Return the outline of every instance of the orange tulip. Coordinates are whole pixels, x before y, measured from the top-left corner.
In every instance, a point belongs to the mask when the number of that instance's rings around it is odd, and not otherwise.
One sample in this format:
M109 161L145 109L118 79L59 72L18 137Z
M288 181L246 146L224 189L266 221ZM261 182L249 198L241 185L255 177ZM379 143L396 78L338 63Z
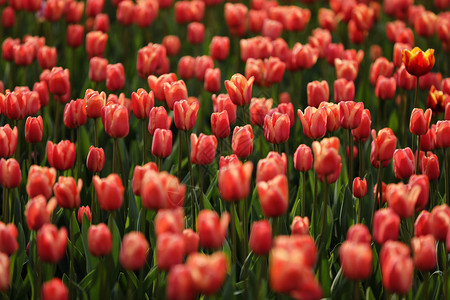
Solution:
M428 73L433 67L435 63L434 49L429 49L424 52L418 47L416 47L410 51L406 49L402 49L403 58L403 62L405 65L407 71L412 75L419 77Z

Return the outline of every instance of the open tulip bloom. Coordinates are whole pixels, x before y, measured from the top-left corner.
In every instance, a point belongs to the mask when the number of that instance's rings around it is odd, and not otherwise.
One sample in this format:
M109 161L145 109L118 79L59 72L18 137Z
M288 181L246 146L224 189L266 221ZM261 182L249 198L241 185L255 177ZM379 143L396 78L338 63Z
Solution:
M0 0L0 251L0 298L9 299L238 299L378 299L403 298L450 299L450 47L449 0L422 1L422 6L406 0L373 1L313 0L287 1L157 0L88 0L84 1L38 0Z

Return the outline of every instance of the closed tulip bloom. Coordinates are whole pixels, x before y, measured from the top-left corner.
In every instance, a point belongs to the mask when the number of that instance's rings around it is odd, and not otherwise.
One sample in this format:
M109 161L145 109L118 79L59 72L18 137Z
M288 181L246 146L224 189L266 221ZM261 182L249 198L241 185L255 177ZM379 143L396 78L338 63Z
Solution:
M293 47L292 51L292 55L294 60L294 64L297 69L309 69L313 67L316 63L319 55L319 50L315 48L308 44L303 45L299 43L296 43Z
M280 216L284 214L287 208L288 202L288 184L286 175L279 175L267 182L262 181L257 183L258 193L259 197L261 206L263 213L266 217L276 217Z
M332 183L336 181L339 177L342 165L339 153L340 140L337 137L323 139L320 143L315 140L312 145L312 149L314 153L314 168L315 172L319 175L319 178L323 181L325 176L328 183Z
M183 208L179 207L175 209L162 209L157 212L155 219L155 231L157 238L161 235L165 233L178 234L182 234L184 227L184 219L185 217Z
M205 73L204 84L204 88L207 92L214 93L220 91L221 73L220 68L208 68Z
M0 253L0 291L4 292L8 291L10 284L10 262L9 258L6 254L2 253Z
M41 107L44 107L48 105L49 99L49 93L47 83L46 81L41 81L39 82L35 82L34 86L33 87L33 91L37 92L39 96L39 99Z
M126 107L118 104L110 104L103 107L101 116L103 125L107 134L113 138L122 138L128 135L129 131L129 118L128 111Z
M20 166L18 162L13 158L6 160L2 157L0 160L0 184L5 188L9 188L7 189L18 187L20 184L22 179Z
M178 73L180 77L186 80L190 79L194 77L195 69L195 58L191 56L182 56L178 62Z
M253 169L253 165L250 161L243 164L238 161L235 163L221 166L219 170L218 183L221 198L227 201L238 201L243 199L247 197L250 191L250 181Z
M249 242L250 248L256 255L264 255L268 254L271 248L272 244L272 229L270 223L266 220L262 220L253 223L251 229Z
M201 253L193 253L189 255L186 261L186 266L190 269L194 284L194 289L200 293L207 295L213 295L220 289L224 282L227 274L228 266L226 255L222 252L216 252L209 256Z
M5 28L10 28L14 26L15 20L15 11L11 6L7 6L7 7L3 9L2 14L2 26Z
M134 169L132 182L132 186L133 192L136 196L140 196L141 195L142 183L143 178L148 170L158 171L157 165L152 162L150 162L142 166L137 165Z
M167 52L167 55L171 56L175 56L176 55L180 52L181 46L181 42L178 36L174 35L168 35L164 37L162 41L162 45L166 48Z
M153 140L152 145L152 154L156 156L157 157L163 158L167 157L171 154L172 150L172 131L169 129L163 129L157 128L154 132Z
M315 107L308 106L305 110L304 115L299 109L297 112L302 124L304 134L309 138L316 139L320 138L324 136L327 128L326 123L327 125L327 114L325 108L316 109Z
M160 106L160 107L152 107L149 113L149 120L148 129L149 133L153 136L155 132L156 129L170 129L171 121L170 117L168 119L167 113L164 107Z
M450 146L450 123L449 119L444 121L438 121L436 125L435 142L436 148L449 148Z
M251 121L253 125L262 126L263 126L265 117L269 112L272 107L273 101L270 97L269 99L263 98L252 98L249 109L250 109L250 115Z
M207 135L201 134L197 137L196 133L192 133L190 138L191 140L191 159L192 163L202 165L207 165L211 164L214 160L216 152L217 146L217 138L213 135Z
M199 22L193 22L188 24L187 29L187 38L188 42L195 45L195 44L199 44L203 43L205 32L205 25Z
M66 42L69 47L73 48L77 48L81 46L84 34L84 29L83 25L77 24L69 24L67 27Z
M430 214L428 211L424 210L418 215L414 224L414 236L418 237L421 236L427 235L431 233L430 224L429 222Z
M18 132L17 127L14 127L12 130L9 125L9 124L4 125L6 126L0 127L0 157L9 157L13 155L16 149Z
M90 17L94 17L103 11L104 4L104 0L88 0L86 3L86 15Z
M32 198L39 195L43 195L47 199L51 198L53 186L56 180L56 170L53 168L41 167L36 165L32 165L29 170L26 189L29 197Z
M362 280L367 279L370 275L372 271L372 264L373 256L371 246L368 244L352 242L353 241L345 241L341 246L339 250L340 260L341 266L345 277L351 280Z
M387 193L387 200L390 208L397 214L402 218L407 218L412 216L414 212L419 195L421 191L421 188L417 186L410 187L400 182L401 183L395 184L389 184L386 189Z
M382 75L380 75L377 80L376 82L376 86L375 93L378 99L383 100L388 100L393 98L395 94L396 88L396 82L394 77L387 78Z
M96 56L103 57L103 56L108 38L108 34L104 33L100 31L92 31L86 34L86 51L89 57L90 58Z
M287 159L284 153L280 154L272 151L267 156L267 158L261 159L258 161L257 168L256 182L268 181L274 178L278 175L286 174L287 166Z
M346 101L342 101L339 103L340 115L340 123L342 128L347 129L355 129L360 125L364 108L364 104L362 102Z
M412 90L416 88L416 77L412 75L407 72L405 67L403 63L400 68L396 71L395 75L397 86L405 90Z
M392 255L388 256L381 266L383 286L389 291L395 293L402 294L406 294L411 288L413 279L414 269L413 261L408 255L407 257L399 255Z
M13 49L14 61L16 65L21 66L26 66L30 65L33 61L35 57L35 51L34 46L30 43L26 43L22 44L14 45Z
M393 164L395 176L398 179L405 179L409 177L414 174L415 170L415 159L411 149L408 147L404 149L396 149L393 156Z
M85 4L84 2L71 1L66 4L65 18L67 23L79 23L83 15Z
M195 125L199 108L199 102L197 101L190 103L186 100L176 101L173 107L174 111L174 120L176 127L180 130L184 130L184 131L192 129Z
M436 268L437 263L436 242L434 236L430 234L418 237L413 237L411 240L411 245L413 250L414 264L417 269L421 271L430 271Z
M66 286L61 279L57 278L54 278L49 281L46 282L42 285L41 296L43 300L65 300L69 299L69 291Z
M415 204L416 211L419 211L425 208L425 207L428 203L429 197L429 178L425 175L412 175L409 180L408 184L410 189L414 189L416 187L420 188L419 189L419 194L417 198L416 205Z
M418 47L416 47L410 51L407 49L402 50L403 56L403 62L407 71L412 75L419 77L426 74L431 71L434 65L435 61L434 53L434 49L429 49L424 52Z
M50 216L53 211L57 206L57 202L55 198L51 198L47 203L46 199L43 195L39 195L30 199L27 203L25 210L25 216L28 228L31 230L37 230L41 228L45 224L50 222Z
M211 57L215 60L224 60L228 57L229 53L230 42L229 37L223 36L225 37L218 36L214 36L211 41L209 48Z
M186 85L184 81L183 80L179 80L169 83L164 83L164 97L167 104L170 110L174 110L174 106L175 102L188 99L188 93Z
M264 122L264 135L266 140L274 144L279 144L283 143L288 140L289 136L290 128L290 120L288 115L276 112L271 115L272 116L266 115Z
M139 232L133 231L126 234L123 239L121 248L119 256L120 264L127 270L134 271L142 268L145 264L150 247L144 235Z
M285 70L285 63L282 61L277 57L269 57L268 59L264 59L264 72L263 76L264 78L264 82L269 85L274 83L278 83L282 81Z
M10 256L15 252L17 251L19 246L17 241L18 233L16 226L12 223L6 224L0 221L0 253L2 253L6 254Z
M103 223L96 225L90 225L88 232L88 244L89 250L93 256L98 257L106 256L111 252L112 246L112 235L107 225Z
M225 80L225 86L230 97L232 101L236 105L241 106L245 105L249 103L252 97L252 88L254 80L254 76L247 80L243 75L237 73L232 76L230 80Z
M280 103L276 109L273 110L284 114L285 114L289 117L290 123L290 128L292 128L294 126L295 122L295 117L294 108L293 104L289 102L290 103ZM270 115L270 112L269 113Z
M302 145L299 145L294 155L294 165L295 169L301 172L305 172L309 171L312 167L313 160L311 148L304 144L300 144Z
M217 137L215 138L222 139L227 138L230 134L230 124L227 111L225 110L221 112L216 112L211 114L211 127L212 133Z
M93 146L90 146L86 161L86 165L89 171L96 173L100 172L103 168L105 163L105 156L103 148L97 148Z
M156 257L158 268L161 270L169 270L171 267L182 263L185 253L185 242L183 236L180 234L167 233L163 233L157 237L156 253Z
M25 138L28 143L37 143L41 142L43 135L43 120L41 116L37 116L39 117L28 117L25 124Z
M58 170L64 171L70 169L73 165L75 160L76 152L75 144L70 142L69 140L59 141L59 143L54 145L52 141L48 141L46 151L49 164L54 168Z
M186 253L187 255L198 251L198 249L200 238L198 234L191 229L189 227L188 229L184 229L182 233L185 241L186 249Z
M108 64L106 70L106 88L111 91L115 91L117 90L124 89L123 88L125 84L125 77L124 68L121 62L116 64Z
M233 132L232 143L232 149L233 153L237 155L240 158L245 158L249 156L253 152L253 148L254 136L253 131L251 125L247 124L247 125L240 127L236 126Z
M99 204L101 209L107 211L112 211L120 209L123 199L124 188L120 178L117 174L113 173L102 179L96 175L93 178L94 187L96 192Z
M97 57L93 57L90 59L89 68L89 79L94 82L102 82L106 80L107 76L107 70L108 60L105 58Z
M91 211L89 206L81 206L78 210L77 217L78 221L82 226L84 216L86 216L87 219L90 224L91 220Z
M339 79L343 78L349 81L354 81L356 78L358 74L359 67L358 62L354 60L344 59L342 60L338 58L336 58L334 62L335 67L336 71L336 75L337 79Z
M218 95L212 95L213 106L214 112L221 112L225 110L227 111L230 124L234 124L236 120L236 113L237 107L232 101L229 95L227 94L220 94Z
M142 119L148 119L149 117L150 110L153 108L154 104L154 99L153 92L147 93L143 88L139 88L137 92L133 92L131 96L132 105L133 109L133 112L137 118Z
M196 228L200 238L200 243L203 248L214 249L220 248L225 240L227 236L227 231L230 220L230 216L228 212L223 213L221 217L214 211L204 209L198 215L196 223Z
M45 46L39 49L37 53L37 56L39 64L42 69L51 69L56 65L57 57L57 51L55 47L51 47Z
M367 193L367 182L365 178L363 179L359 178L361 177L355 177L353 183L353 196L357 198L363 198Z
M89 24L86 25L92 26L92 30L95 31L100 31L104 33L107 33L109 30L110 26L110 22L109 15L104 13L100 13L96 15L93 20L93 25Z
M309 219L307 216L303 217L303 218L299 216L295 216L291 225L291 231L292 235L308 235L309 233L309 228L310 224Z
M134 23L135 19L134 9L134 5L133 1L127 0L123 1L121 1L118 5L116 15L118 21L121 25L128 26Z
M86 92L84 100L85 100L86 108L86 113L88 118L98 118L102 116L102 110L106 103L106 93L104 92L99 93L95 91L88 89Z
M380 167L380 162L382 167L386 167L390 162L394 154L396 147L397 139L393 132L390 128L382 128L378 133L378 135L374 129L372 131L372 136L373 140L371 145L371 162L373 166L377 168Z
M431 212L429 220L429 224L431 232L434 236L436 240L441 241L446 241L447 234L450 224L450 209L447 204L443 204L438 206L435 206Z
M332 132L338 130L340 127L340 113L339 106L336 104L328 102L321 102L319 106L319 108L325 108L327 115L327 131Z
M7 90L6 97L2 96L4 98L2 106L3 113L9 118L15 120L20 120L24 119L28 115L33 115L37 113L40 108L40 103L39 94L36 92L30 92L27 87L25 90L21 91L19 90L11 92Z
M372 86L375 86L378 79L381 76L387 77L391 77L392 73L393 73L394 65L393 63L388 61L385 57L380 57L371 65L369 74L370 74L369 78Z
M383 208L376 211L374 215L373 228L372 232L373 234L374 241L379 244L383 244L389 240L397 240L399 234L400 218L391 208Z
M307 91L308 105L309 106L319 107L320 103L325 101L326 102L328 101L329 97L329 89L327 81L324 80L320 82L319 81L315 81L308 83L307 87Z
M85 124L87 120L86 107L84 99L79 99L75 100L72 100L65 105L63 118L65 126L68 128L76 128L81 126Z
M67 244L68 240L68 234L66 229L62 227L59 231L56 226L52 224L44 224L38 231L36 237L36 244L39 257L44 262L52 263L56 263L62 259L65 254Z
M347 241L356 242L354 243L362 244L360 243L370 245L371 243L371 236L368 229L365 225L361 224L357 224L350 226L350 227L347 232L347 238L346 236Z
M7 61L14 61L14 46L19 45L20 45L20 39L13 39L9 37L5 39L2 44L2 58Z
M167 277L166 297L170 300L177 300L181 299L186 300L191 300L195 299L195 295L196 293L190 269L186 265L180 264L172 267L169 271Z
M360 142L366 142L369 137L370 137L371 131L371 115L369 110L368 109L364 109L362 114L361 121L360 125L356 128L352 130L352 135L355 141Z
M56 67L51 70L50 76L48 82L49 90L51 93L61 97L66 94L71 92L70 91L71 85L69 79L69 71L68 69L64 69L60 67Z
M80 207L80 194L82 187L83 183L80 177L76 183L74 177L67 177L59 176L58 181L53 188L55 197L60 207L68 209L74 209Z
M205 79L205 75L207 70L211 68L214 68L214 64L213 60L210 56L204 55L200 56L197 56L195 60L195 65L194 70L195 78L200 81L204 81Z
M429 179L430 180L437 180L439 177L440 172L439 165L439 161L437 155L433 154L432 152L428 152L427 155L422 158L422 173L426 175Z
M425 113L424 113L422 109L416 108L414 108L411 114L410 125L410 132L416 135L422 135L426 134L429 128L431 119L432 112L431 109L427 109Z

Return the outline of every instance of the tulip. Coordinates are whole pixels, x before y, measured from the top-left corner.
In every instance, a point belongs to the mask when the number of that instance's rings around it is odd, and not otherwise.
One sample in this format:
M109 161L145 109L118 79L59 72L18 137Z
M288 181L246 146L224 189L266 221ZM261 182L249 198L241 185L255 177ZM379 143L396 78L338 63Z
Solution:
M224 282L227 274L228 265L226 255L222 252L216 252L209 256L201 253L193 253L189 255L186 261L186 265L190 272L191 273L194 285L194 290L206 295L213 295L220 289Z
M395 255L390 255L382 262L381 267L383 285L388 291L393 292L400 294L406 294L410 290L412 285L413 275L414 268L413 261L409 256Z
M412 50L412 48L409 44L403 43L395 43L393 49L393 62L395 66L395 67L399 68L402 66L403 62L403 55L402 53L403 49L406 49L410 51Z
M66 105L64 109L64 113L63 117L64 123L67 128L77 128L85 124L87 120L86 108L84 99L77 99L76 101L72 100L68 103Z
M43 195L47 199L51 198L52 193L52 189L56 179L56 170L53 168L41 167L36 165L32 165L29 170L26 189L29 197L32 198L39 195Z
M76 154L75 145L68 140L64 140L54 145L52 141L47 141L47 158L50 165L51 166L58 170L64 171L69 169L73 166L75 159Z
M276 152L269 152L266 159L261 159L258 161L257 168L256 182L268 181L274 178L278 175L286 174L287 166L287 159L285 153L280 154Z
M328 102L321 102L319 106L319 108L320 108L324 107L327 113L327 131L331 132L335 131L340 128L339 109L339 105Z
M157 210L163 208L171 208L182 207L184 203L184 198L186 190L186 186L180 183L177 177L164 172L159 173L155 171L151 170L145 173L141 183L141 195L144 207L148 209Z
M250 249L257 255L264 255L268 254L271 248L272 242L272 229L270 223L266 220L262 220L253 223L251 228L249 245L250 243Z
M362 114L361 121L360 125L356 128L352 130L352 135L355 140L361 142L366 142L369 137L371 133L371 115L369 110L368 109L364 109Z
M67 22L70 23L79 23L82 17L84 9L85 3L83 2L79 2L73 1L75 2L68 2L66 7L65 16Z
M359 67L358 62L354 60L344 59L342 60L338 58L336 58L334 62L335 67L336 71L336 75L337 79L339 79L343 78L349 81L354 81L358 75L358 71ZM349 98L345 100L349 101Z
M2 12L2 26L5 28L11 28L14 26L15 20L15 10L11 7L9 6L5 8L4 9Z
M269 85L274 83L278 83L282 81L285 69L285 63L282 61L277 57L271 57L269 58L264 60L264 82Z
M307 145L301 144L297 149L294 155L294 165L295 169L301 172L306 172L312 168L312 164L313 160L311 148Z
M71 86L69 78L69 71L68 69L64 69L60 67L54 67L51 71L50 76L48 82L49 91L59 97L60 97L61 102L64 102L62 97L68 94L70 98L70 92Z
M363 111L364 109L364 105L362 102L346 101L339 102L340 116L340 123L342 128L347 129L355 129L360 125Z
M289 137L290 127L290 120L288 115L276 112L270 116L266 114L264 121L264 135L267 141L274 144L279 144L283 143L287 141Z
M217 146L217 138L213 135L205 135L201 133L199 137L193 132L190 137L191 141L191 159L192 163L202 165L207 165L211 164L214 160L216 152Z
M30 230L37 230L42 227L45 223L50 223L50 215L53 211L57 205L56 199L54 198L50 199L48 204L44 196L40 195L29 200L25 208L25 216L27 224Z
M194 77L195 69L195 58L190 56L182 56L178 62L178 73L180 77L186 80L190 79Z
M107 77L107 70L108 60L104 58L98 57L93 57L90 59L89 68L89 79L92 81L97 83L105 81Z
M169 129L162 129L159 128L155 129L154 134L152 145L152 154L157 157L162 158L168 157L171 154L172 150L172 131Z
M221 198L227 201L238 201L247 197L249 193L250 189L250 181L253 168L253 164L251 162L247 162L243 164L238 161L225 165L221 165L219 171L218 182Z
M92 31L86 34L86 51L90 59L91 58L95 56L102 57L104 57L103 56L108 38L108 34L104 33L100 31Z
M319 81L315 81L308 83L307 87L307 91L308 105L309 106L319 107L320 103L323 102L327 102L329 98L329 90L328 83L324 80L320 82Z
M450 123L449 119L444 121L438 121L436 125L435 142L436 148L450 148Z
M374 129L372 131L372 139L373 137L371 152L371 162L374 167L379 168L380 166L385 167L389 164L394 154L396 146L397 139L393 132L390 128L382 128L378 133L378 135Z
M422 76L430 72L434 65L435 61L434 53L434 49L429 49L424 52L418 47L416 47L410 51L407 49L402 50L403 58L403 62L407 71L412 75L418 77Z
M447 234L450 224L450 209L447 204L443 204L438 206L435 206L431 212L429 219L429 227L436 240L441 241L446 241Z
M412 90L416 88L417 82L416 78L407 72L406 68L405 67L403 63L397 70L395 74L397 86L403 89L408 90Z
M204 89L209 92L212 93L218 92L220 90L221 74L220 68L215 68L213 69L211 68L206 70L205 74L204 83Z
M105 162L105 157L104 150L101 148L97 148L93 146L90 146L86 161L86 165L89 171L93 172L94 173L98 173L103 169Z
M88 118L98 118L102 116L102 110L106 103L106 96L105 92L98 93L97 91L89 90L89 88L86 92L84 100L85 100L86 108L86 113Z
M12 93L7 90L6 97L3 102L2 107L3 113L9 118L15 120L20 120L24 119L28 115L33 115L37 113L40 108L40 103L39 94L36 92L30 92L28 88L21 90L13 91Z
M175 74L165 74L169 72L168 71L166 66L167 61L167 57L166 48L159 44L155 44L149 43L148 45L138 50L137 64L136 67L137 67L138 75L144 79L148 77L152 77L152 81L154 80L158 81L158 79L151 74L164 74L159 78L162 79L175 76ZM152 88L151 83L150 85L151 89L156 93L155 89ZM175 78L173 81L176 81L176 76Z
M267 182L262 181L257 184L258 191L258 195L260 199L260 202L263 213L266 217L276 217L280 216L284 214L287 208L288 204L288 184L286 175L279 175Z
M395 176L398 179L405 179L409 177L414 174L415 170L415 162L414 155L409 147L403 149L395 149L393 157L393 164Z
M419 187L419 192L415 207L417 211L419 211L425 208L425 207L428 203L429 197L429 178L425 175L412 175L409 180L408 184L410 189L414 189L415 187Z
M41 116L37 116L39 117L28 117L25 124L25 138L28 143L38 143L42 140L43 134L43 120Z
M59 206L63 208L72 209L78 208L80 205L80 193L82 188L83 182L79 178L76 184L74 177L67 177L59 176L58 181L53 188L55 196Z
M365 225L361 224L357 224L350 226L350 227L347 232L347 241L354 242L358 244L365 244L370 245L371 243L371 236L368 229Z
M35 52L36 50L32 44L30 43L26 43L22 44L14 45L13 50L14 61L16 65L21 66L29 66L33 61L35 56Z
M340 260L341 266L345 277L351 280L362 280L367 279L370 275L372 271L372 264L373 256L370 244L358 243L346 240L341 246L339 250Z
M236 106L231 100L230 96L227 94L219 94L218 96L214 95L212 95L212 97L214 112L221 112L225 110L227 111L230 125L235 123L236 119L236 112L237 108Z
M81 206L78 210L77 219L81 226L83 222L83 218L85 215L89 223L91 222L91 211L89 206Z
M149 120L148 129L149 133L153 136L157 128L164 129L170 129L171 122L171 118L168 118L167 113L164 107L160 106L161 107L155 107L151 108L149 115Z
M289 102L290 103L280 103L277 108L272 111L277 112L284 114L285 114L289 117L290 123L290 128L294 127L295 121L294 108L293 104ZM270 111L269 114L271 114Z
M195 78L200 81L204 81L205 79L205 75L207 70L211 68L211 69L214 68L214 64L213 60L210 56L205 55L196 57L195 62L194 70Z
M162 41L162 45L166 48L167 52L167 55L171 56L175 56L180 52L181 46L181 42L178 36L174 35L165 35ZM146 8L149 5L145 5ZM182 78L184 77L180 75ZM138 3L137 8L139 5Z
M250 109L250 115L251 121L253 125L262 126L263 126L265 117L269 112L272 107L273 101L270 97L269 99L263 98L252 98L249 109Z
M125 84L125 77L124 68L121 62L116 64L108 64L106 70L106 88L111 91L114 91L123 89Z
M122 25L127 26L132 25L135 19L134 11L134 4L131 0L120 1L117 7L116 17L118 22Z
M258 85L265 86L263 85L268 85L270 84L264 82L264 68L265 68L263 60L261 59L248 58L246 62L245 69L245 77L248 78L254 77L254 83Z
M312 145L312 149L314 153L314 168L315 172L319 175L322 181L327 176L327 182L331 183L337 180L340 174L341 168L341 158L338 152L340 141L335 137L323 139L320 143L315 140Z
M414 186L411 188L402 183L396 184L389 184L386 189L387 193L387 200L389 205L400 217L405 218L411 217L413 215L416 204L421 191L421 188L418 186Z
M46 282L42 285L41 296L43 300L65 300L69 299L69 291L66 286L61 279L57 278L54 278L49 281Z
M18 236L18 232L16 227L13 223L5 224L2 222L0 222L0 253L2 253L6 254L10 256L15 252L17 251L19 246L17 240Z
M427 155L422 158L422 173L426 175L427 176L429 180L437 180L439 177L440 172L439 168L439 164L438 157L434 154L432 152L428 152Z
M10 262L9 258L6 254L2 253L0 253L0 291L4 292L8 291L10 284Z
M121 207L123 200L124 187L123 186L120 178L117 174L113 173L102 179L96 175L92 179L97 196L100 207L102 210L111 211L117 210Z
M143 267L146 261L149 250L149 245L144 235L139 232L133 231L126 234L123 238L119 256L120 263L126 270L130 270L132 271L140 269Z
M79 24L70 24L67 26L66 41L67 45L72 48L77 48L82 45L82 41L84 34L84 29L83 25Z
M17 127L11 128L8 124L4 125L6 126L0 127L0 157L9 157L13 155L16 149L18 132Z
M227 231L230 220L230 214L224 212L220 218L216 212L209 210L202 210L198 215L196 223L197 232L198 232L200 240L200 244L205 248L213 249L220 248L225 240L227 235Z
M43 262L56 263L62 259L65 254L67 244L68 240L68 234L66 229L62 228L58 231L57 227L52 224L44 224L38 231L36 237L36 241L37 251L40 258Z
M111 104L109 105L103 106L101 116L103 125L107 134L113 138L122 138L127 136L129 132L129 119L128 121L129 116L127 108L125 106L118 104Z
M215 60L224 60L228 57L229 53L230 42L229 37L223 36L225 37L218 36L214 36L211 41L209 48L211 57Z
M309 228L310 224L309 219L307 216L303 217L303 218L299 216L295 216L291 225L291 231L292 235L308 235L309 233Z
M169 270L171 267L182 263L185 253L185 245L183 237L181 234L163 233L157 237L156 254L156 258L159 270Z
M418 237L421 236L427 235L431 233L430 225L429 221L430 217L430 213L428 211L424 210L418 215L414 224L414 236Z
M434 236L430 234L418 237L413 237L411 240L411 245L413 250L414 264L418 270L423 271L430 271L436 268L437 262L436 244Z
M230 123L228 115L228 112L225 110L221 112L216 112L211 114L211 127L212 133L217 137L215 138L222 139L227 138L230 134Z
M95 31L100 31L104 33L106 33L109 31L110 25L109 17L107 14L103 13L100 13L96 15L94 19L93 24L92 30Z
M379 244L383 244L389 240L397 240L399 232L400 221L400 217L395 213L393 209L389 208L383 208L375 212L373 222L373 237L375 241Z
M177 234L182 234L184 226L184 219L185 217L183 208L179 207L175 209L162 209L157 212L154 223L155 223L155 232L158 239L162 234L166 233Z
M174 111L174 120L176 127L180 130L184 130L184 131L192 129L195 125L199 108L199 104L197 101L190 103L186 100L176 101L173 107Z
M247 124L247 125L240 127L236 126L233 132L232 143L232 150L234 154L241 158L245 158L249 156L253 151L253 146L254 138L253 131L251 125Z
M292 50L292 54L294 62L296 69L309 69L313 67L316 63L319 56L319 51L315 48L308 44L304 45L300 44L301 43L297 43L293 46Z
M353 182L353 196L357 198L362 198L366 195L367 191L367 182L365 178L361 180L361 178L360 177L356 177Z
M325 108L321 108L317 109L314 107L308 106L305 110L304 115L299 109L297 112L302 124L304 134L309 138L313 139L317 139L322 137L325 135L327 127L327 114Z
M55 47L52 47L44 46L38 49L37 56L39 64L42 69L51 69L56 65L57 59L57 51Z
M391 77L394 68L394 64L383 57L380 57L371 65L369 74L370 84L373 86L375 86L378 79L381 76L387 77Z
M3 187L5 189L9 189L19 187L20 183L21 183L22 179L21 171L19 163L13 158L6 160L4 158L0 158L0 183ZM6 201L8 200L3 200Z
M169 271L167 278L166 297L170 300L179 300L177 299L191 300L195 299L196 292L194 287L194 283L192 278L191 271L188 267L182 264L180 264L172 267Z
M203 43L205 31L205 26L201 23L197 22L193 22L188 24L187 29L187 38L188 42L195 45L195 44L199 44Z
M254 80L254 76L247 80L243 75L237 73L232 76L230 80L225 80L225 86L228 93L231 99L234 104L240 106L247 105L250 101L252 97L252 87Z
M33 87L33 91L37 92L39 96L40 106L43 107L47 106L49 101L49 95L48 86L46 81L42 81L38 82L35 82L35 83Z
M153 162L149 162L142 166L137 165L134 169L133 177L132 182L132 186L133 192L136 196L140 196L141 195L142 183L143 178L148 170L158 171L157 165Z
M183 230L183 236L185 241L186 249L186 254L189 254L194 253L198 251L198 249L200 238L198 234L191 229L188 228L188 229Z
M380 75L377 80L376 82L376 86L375 93L378 99L383 100L388 100L393 98L395 94L396 86L396 82L394 77L387 78L382 75Z
M181 80L177 81L176 81L169 83L164 83L164 97L166 101L169 108L169 109L174 110L174 106L175 102L185 100L187 100L188 96L187 88L185 83Z
M410 125L410 132L416 135L423 135L427 133L430 124L432 111L429 109L426 110L425 115L422 109L414 108L411 114Z

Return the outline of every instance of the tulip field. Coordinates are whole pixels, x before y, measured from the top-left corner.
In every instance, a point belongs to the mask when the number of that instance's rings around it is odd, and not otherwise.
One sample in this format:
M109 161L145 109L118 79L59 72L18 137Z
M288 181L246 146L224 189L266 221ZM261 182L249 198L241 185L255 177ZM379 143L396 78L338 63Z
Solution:
M210 299L388 299L450 299L450 0L148 0L0 0L0 193L0 299L166 299L173 300Z

